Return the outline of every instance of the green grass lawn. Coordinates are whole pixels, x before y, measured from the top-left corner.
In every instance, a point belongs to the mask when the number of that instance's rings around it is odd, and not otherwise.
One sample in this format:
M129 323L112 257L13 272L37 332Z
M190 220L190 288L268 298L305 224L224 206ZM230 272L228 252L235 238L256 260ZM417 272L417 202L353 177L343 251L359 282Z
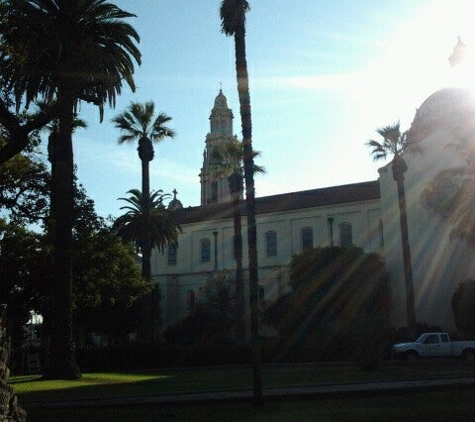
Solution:
M173 392L181 392L251 388L252 384L251 368L247 366L233 366L229 367L165 370L147 373L85 373L80 380L66 381L41 380L41 376L25 376L11 377L9 382L14 388L21 401L26 403L75 398L128 396L161 394ZM475 364L457 361L421 362L412 363L396 363L388 364L376 371L363 371L351 364L315 364L287 366L263 366L262 379L264 387L313 385L378 381L426 379L434 379L467 376L475 376Z
M41 422L57 422L66 420L70 422L96 422L188 421L226 422L249 421L296 422L313 420L324 421L418 421L471 421L475 419L475 388L434 392L414 393L384 397L291 400L293 399L267 401L263 408L254 409L249 401L237 403L225 403L165 405L125 406L97 408L43 409L31 404L63 399L116 396L150 395L174 392L251 388L251 368L246 366L212 368L164 370L147 373L85 373L79 381L57 381L43 380L38 376L13 376L9 381L19 397L20 405L28 411L28 421ZM391 363L376 371L363 371L350 364L315 364L288 366L264 366L262 373L263 387L302 385L313 385L373 381L454 378L464 376L475 376L475 364L455 361L423 362L412 363Z

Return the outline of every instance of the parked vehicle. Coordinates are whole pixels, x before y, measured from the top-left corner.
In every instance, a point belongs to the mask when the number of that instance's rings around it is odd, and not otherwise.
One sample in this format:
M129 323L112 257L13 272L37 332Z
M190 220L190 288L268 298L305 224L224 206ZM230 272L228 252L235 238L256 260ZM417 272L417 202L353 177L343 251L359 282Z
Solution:
M414 361L420 358L451 357L461 358L468 361L475 361L475 341L451 341L448 333L424 333L414 342L398 343L393 345L392 352L394 358L404 359L408 361Z

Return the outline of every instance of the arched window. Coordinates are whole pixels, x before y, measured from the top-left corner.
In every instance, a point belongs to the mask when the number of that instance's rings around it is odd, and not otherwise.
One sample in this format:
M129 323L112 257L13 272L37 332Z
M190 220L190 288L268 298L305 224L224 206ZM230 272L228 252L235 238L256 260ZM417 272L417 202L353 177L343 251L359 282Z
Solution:
M266 234L266 247L267 255L268 257L273 256L277 256L277 235L275 231L268 231Z
M206 262L210 262L211 258L211 243L209 239L207 238L203 238L200 242L200 250L201 262L205 263Z
M169 266L173 266L177 265L177 249L176 245L170 245L168 248L168 264Z
M312 249L313 247L313 229L310 227L305 227L301 229L301 245L302 251L306 251Z
M344 222L339 224L340 240L340 246L345 246L343 247L351 246L353 245L352 234L352 226L349 222Z

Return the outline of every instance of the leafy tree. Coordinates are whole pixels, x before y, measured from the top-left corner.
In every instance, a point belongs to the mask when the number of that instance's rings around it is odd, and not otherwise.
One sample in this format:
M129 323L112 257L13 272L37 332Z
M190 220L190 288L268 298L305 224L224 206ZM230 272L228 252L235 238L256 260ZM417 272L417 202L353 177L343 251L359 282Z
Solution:
M171 122L172 118L161 112L154 120L155 104L150 101L143 104L132 102L124 112L116 116L112 121L123 133L119 138L119 144L138 141L138 153L142 166L142 194L145 198L151 195L150 190L149 162L154 158L153 142L159 142L167 137L172 138L176 135L173 130L166 126L167 123ZM149 207L149 201L145 200L142 205L142 223L140 236L144 239L140 241L142 254L142 273L144 277L151 279L151 252L153 240L150 239L151 233L151 210Z
M178 247L178 234L181 230L174 217L174 212L164 206L163 201L170 195L162 194L161 190L153 192L149 195L144 195L138 190L134 189L127 192L132 195L128 198L120 198L129 204L120 208L126 212L115 220L113 228L121 239L126 242L133 242L142 252L142 262L145 258L143 250L155 248L159 251L163 251L166 246ZM142 304L141 327L140 335L149 340L157 336L156 330L161 321L157 311L159 299L158 285L156 286L149 297L144 299ZM144 226L149 228L149 236L143 237ZM150 281L151 277L144 277Z
M41 248L40 236L13 223L0 219L0 303L7 304L7 315L11 325L11 332L14 348L17 348L24 338L24 328L29 318L31 310L38 310L37 302L39 294L37 287L41 282L44 258Z
M2 57L2 76L6 88L13 93L18 107L24 98L27 104L36 99L43 99L47 103L54 100L59 126L53 160L52 187L52 216L56 220L55 231L54 265L55 321L50 353L53 357L45 375L50 378L64 378L73 379L81 376L76 362L72 337L72 255L73 161L72 142L73 120L80 101L91 102L99 107L101 120L105 103L115 104L116 95L120 94L124 80L134 91L133 70L133 59L140 64L140 53L134 42L139 40L137 33L123 18L134 16L103 0L3 0L0 4L0 53Z
M234 317L233 298L230 293L231 286L234 281L229 272L224 270L212 273L202 288L203 295L190 310L190 314L181 321L168 328L163 335L168 341L172 341L180 343L196 343L203 344L218 343L224 340L229 340L231 327L234 321Z
M0 88L0 131L1 135L0 148L0 166L16 155L23 151L28 151L38 136L38 131L50 122L55 116L57 112L57 106L46 107L34 114L18 113L19 107L19 103L15 110L11 94L6 89L3 84ZM3 76L0 73L0 82ZM4 7L0 3L0 8Z
M247 68L246 48L245 37L246 32L245 25L246 14L250 8L248 0L223 0L220 9L221 24L222 30L227 36L234 36L235 48L236 73L238 96L239 97L244 157L243 157L246 192L247 222L250 289L251 325L251 339L253 355L253 392L255 405L263 404L258 331L259 326L258 315L259 304L258 291L258 284L257 236L256 225L253 148L252 143L252 129L251 108L249 88L249 80Z
M404 153L418 150L417 145L409 139L406 132L402 133L400 129L400 122L383 128L377 129L377 133L383 138L382 142L374 140L370 140L366 143L368 147L372 148L371 154L375 161L387 159L388 156L392 156L392 168L393 178L396 182L397 188L400 222L401 239L406 290L407 323L410 330L415 329L416 319L412 263L408 229L406 199L404 181L404 174L407 170L407 166L403 157Z
M317 347L338 352L335 342L343 336L348 337L357 327L359 331L361 324L366 321L362 328L368 333L374 322L374 318L387 322L387 311L389 307L387 277L383 263L377 253L366 254L361 248L351 247L318 247L301 253L292 257L289 286L292 290L267 308L264 320L275 327L282 338L283 354L299 348L307 350Z
M35 159L34 155L26 153L22 153L17 155L5 163L0 165L0 207L8 216L10 220L21 225L37 223L41 220L46 217L48 209L49 186L50 178L45 166L41 161Z
M460 332L469 337L475 337L475 319L473 315L473 310L475 302L475 280L471 279L468 279L459 284L457 289L454 293L452 299L452 306L456 327Z
M239 342L243 343L245 340L245 324L244 320L245 314L244 282L243 277L243 257L242 236L241 213L241 200L243 196L243 159L244 153L243 148L243 144L235 139L219 144L218 151L221 161L213 167L211 178L218 179L226 178L228 182L233 204L233 214L234 236L233 242L234 256L236 263L235 281L236 287L236 336ZM265 173L264 168L254 164L254 173ZM254 158L261 154L258 152L253 152Z
M142 277L131 246L123 243L113 234L109 230L105 229L96 233L80 236L75 243L75 254L74 259L75 269L73 281L74 314L78 330L82 329L86 332L92 332L106 335L112 340L130 333L136 330L138 322L135 317L137 300L150 292L152 288L151 283Z

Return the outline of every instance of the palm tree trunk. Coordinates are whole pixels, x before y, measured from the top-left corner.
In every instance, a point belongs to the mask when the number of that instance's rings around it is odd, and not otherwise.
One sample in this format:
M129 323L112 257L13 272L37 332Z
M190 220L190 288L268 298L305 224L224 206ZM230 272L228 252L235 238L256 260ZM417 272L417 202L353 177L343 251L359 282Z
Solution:
M404 160L400 157L395 156L393 162L393 177L396 181L400 214L400 220L401 240L403 257L404 273L406 289L406 300L407 322L410 334L415 336L415 326L416 322L415 303L413 280L412 263L409 239L406 201L404 181L404 174L406 167Z
M141 228L141 236L142 262L142 274L147 280L151 280L151 251L150 228L150 195L149 172L149 160L142 160L142 198L144 202L142 205L143 207L143 224Z
M142 163L142 200L143 218L140 237L140 248L142 252L142 276L151 282L152 276L152 263L151 265L152 254L150 226L150 178L149 163L151 158L149 154L144 153L140 151L141 146L139 146L139 153ZM152 341L154 331L154 290L142 298L141 315L139 338L140 337L144 340ZM151 147L151 142L147 139L147 147Z
M244 289L243 258L243 247L241 215L241 195L243 186L242 185L243 182L241 174L233 173L228 179L230 191L232 197L233 205L234 240L234 252L236 263L235 281L236 291L236 337L238 344L245 344L245 312Z
M254 174L254 168L252 142L252 129L251 110L246 55L244 22L234 35L238 94L239 98L241 121L243 140L243 158L246 193L247 221L250 294L251 334L253 385L253 393L254 403L257 407L263 403L258 328L258 276L257 243L255 204Z
M58 91L58 104L61 104L59 120L59 131L55 145L52 172L51 206L54 225L54 266L53 270L54 296L54 317L51 340L50 354L44 376L53 379L79 379L81 375L76 361L73 341L72 320L72 238L73 216L73 159L72 136L73 106L72 96L68 95L69 90L64 87Z

